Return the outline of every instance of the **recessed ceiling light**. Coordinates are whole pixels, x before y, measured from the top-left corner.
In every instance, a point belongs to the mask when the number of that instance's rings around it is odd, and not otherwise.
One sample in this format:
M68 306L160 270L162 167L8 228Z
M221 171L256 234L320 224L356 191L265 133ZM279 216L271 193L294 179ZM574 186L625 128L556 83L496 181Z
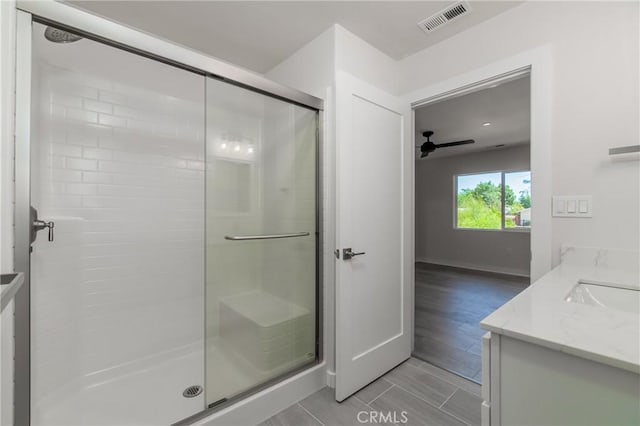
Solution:
M488 127L486 126L491 126L491 122L486 122L482 124L483 126Z

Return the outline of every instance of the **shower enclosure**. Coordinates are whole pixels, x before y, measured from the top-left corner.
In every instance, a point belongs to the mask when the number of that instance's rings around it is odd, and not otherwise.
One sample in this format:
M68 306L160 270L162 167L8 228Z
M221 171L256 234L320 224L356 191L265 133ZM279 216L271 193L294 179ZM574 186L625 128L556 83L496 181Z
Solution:
M318 282L319 224L317 200L319 101L301 94L256 86L122 45L45 20L21 12L18 26L29 26L30 39L20 41L18 66L31 72L19 77L18 89L30 91L29 137L16 142L16 265L29 274L29 284L16 308L22 316L16 351L28 360L17 372L16 399L27 396L28 403L17 401L16 424L47 425L168 425L197 414L222 407L319 361Z

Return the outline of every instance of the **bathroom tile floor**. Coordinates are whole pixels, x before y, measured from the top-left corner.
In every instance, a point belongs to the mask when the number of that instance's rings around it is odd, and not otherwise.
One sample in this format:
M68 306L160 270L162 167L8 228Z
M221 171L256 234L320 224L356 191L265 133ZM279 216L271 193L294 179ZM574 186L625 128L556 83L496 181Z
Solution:
M415 358L411 358L362 389L341 403L335 401L333 389L324 388L263 422L258 426L305 426L309 425L346 426L365 424L391 424L408 425L473 426L480 425L481 398L480 397L480 385ZM380 413L384 416L382 423Z

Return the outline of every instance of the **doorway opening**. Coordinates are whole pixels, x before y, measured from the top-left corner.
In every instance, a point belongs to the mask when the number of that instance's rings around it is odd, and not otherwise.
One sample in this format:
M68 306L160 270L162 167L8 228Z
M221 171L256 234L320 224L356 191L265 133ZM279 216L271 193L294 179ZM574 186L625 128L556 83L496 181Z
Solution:
M482 330L479 322L529 285L531 272L531 214L531 78L528 70L439 96L415 108L416 156L415 175L415 317L414 356L476 382L481 383Z

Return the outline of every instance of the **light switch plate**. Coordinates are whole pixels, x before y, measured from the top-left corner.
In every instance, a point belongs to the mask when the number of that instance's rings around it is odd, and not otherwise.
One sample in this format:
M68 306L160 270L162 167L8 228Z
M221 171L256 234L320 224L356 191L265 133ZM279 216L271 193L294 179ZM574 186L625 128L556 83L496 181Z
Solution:
M558 217L587 218L592 217L592 195L572 195L570 196L553 196L552 211L552 217Z

